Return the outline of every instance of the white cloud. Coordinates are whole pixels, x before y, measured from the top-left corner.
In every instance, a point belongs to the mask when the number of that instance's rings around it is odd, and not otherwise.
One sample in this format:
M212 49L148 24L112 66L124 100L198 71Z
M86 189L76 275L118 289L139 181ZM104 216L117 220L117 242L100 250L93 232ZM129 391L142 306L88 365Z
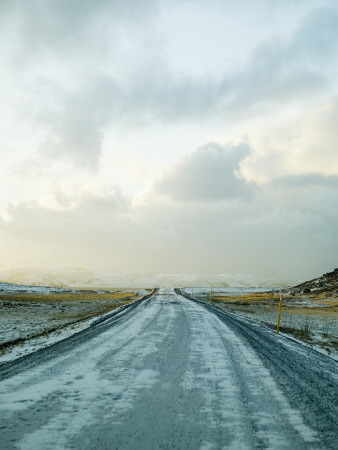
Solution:
M277 178L288 176L319 175L328 177L338 175L338 155L337 151L338 135L337 129L338 111L338 101L336 97L332 97L306 112L302 110L281 125L271 126L269 135L264 131L260 133L263 138L258 138L257 143L253 138L253 149L250 155L241 161L239 173L242 178L250 182L265 183Z
M337 13L334 8L324 8L310 15L291 37L269 37L256 47L255 53L247 58L247 63L221 66L217 74L207 70L205 75L181 74L169 65L164 53L165 39L170 40L170 35L162 35L158 29L157 14L166 4L148 2L141 7L138 2L71 2L49 2L48 7L42 2L33 1L28 4L16 1L4 11L3 43L8 42L8 35L15 35L10 54L6 53L9 46L3 44L0 48L7 75L4 86L7 107L2 114L7 116L17 111L8 125L11 144L17 151L21 151L22 139L26 140L25 153L34 154L39 148L38 159L43 155L91 167L97 167L102 153L102 132L126 120L130 128L155 121L167 123L211 117L222 117L229 121L236 121L239 115L251 115L255 109L288 102L314 95L326 87L327 75L318 64L324 53L329 57L335 47L337 36L334 25ZM222 17L216 10L209 25ZM218 52L222 47L222 42L215 42L213 51ZM21 145L12 136L22 133ZM196 50L202 44L196 34ZM202 1L197 8L206 8ZM27 128L34 139L28 137ZM12 98L13 89L17 96Z
M179 201L195 201L200 202L220 200L225 199L229 200L250 198L252 194L253 188L248 186L243 180L239 180L235 175L238 164L249 152L250 148L247 144L243 144L222 146L216 143L209 143L183 158L166 170L163 176L156 181L152 187L152 191L172 198Z

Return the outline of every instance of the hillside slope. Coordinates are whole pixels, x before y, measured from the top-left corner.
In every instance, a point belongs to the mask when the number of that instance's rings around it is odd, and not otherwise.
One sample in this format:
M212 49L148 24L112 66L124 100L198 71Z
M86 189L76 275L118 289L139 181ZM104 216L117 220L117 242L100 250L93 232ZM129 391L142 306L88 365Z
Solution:
M292 288L291 291L294 294L306 294L310 293L315 294L333 294L338 295L338 267L331 272L324 274L320 277L300 284Z

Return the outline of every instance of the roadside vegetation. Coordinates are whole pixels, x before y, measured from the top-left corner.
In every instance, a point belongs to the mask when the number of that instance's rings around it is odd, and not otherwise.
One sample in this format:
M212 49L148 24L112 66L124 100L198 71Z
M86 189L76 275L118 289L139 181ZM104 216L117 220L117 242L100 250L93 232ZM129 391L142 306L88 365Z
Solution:
M119 307L138 299L151 290L129 290L103 291L59 290L49 291L44 289L40 292L26 292L0 291L0 357L12 348L33 339L53 333L57 334L62 332L67 327L73 328L85 321L109 312Z
M338 353L338 298L321 294L320 296L314 295L284 295L281 317L280 332L288 334L308 344L320 347L329 352ZM278 310L278 306L280 297L280 293L253 293L248 295L232 297L220 295L213 297L213 303L228 311L238 314L260 323L272 329L276 329Z

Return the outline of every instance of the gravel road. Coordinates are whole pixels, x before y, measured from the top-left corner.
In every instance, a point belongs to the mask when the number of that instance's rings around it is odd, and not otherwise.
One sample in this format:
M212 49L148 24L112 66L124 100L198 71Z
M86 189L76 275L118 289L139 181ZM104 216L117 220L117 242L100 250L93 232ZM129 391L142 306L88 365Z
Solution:
M312 350L217 308L185 298L168 289L161 289L152 298L134 303L84 331L50 347L0 367L0 449L157 449L338 449L338 363Z

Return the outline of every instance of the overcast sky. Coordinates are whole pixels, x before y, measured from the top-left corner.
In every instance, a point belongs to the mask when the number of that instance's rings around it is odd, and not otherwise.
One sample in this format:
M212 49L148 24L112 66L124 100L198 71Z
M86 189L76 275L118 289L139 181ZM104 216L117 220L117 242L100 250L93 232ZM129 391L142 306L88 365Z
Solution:
M337 268L338 231L338 3L333 0L47 0L0 0L0 268L37 265L76 266L121 272L251 273L255 275L307 279Z

